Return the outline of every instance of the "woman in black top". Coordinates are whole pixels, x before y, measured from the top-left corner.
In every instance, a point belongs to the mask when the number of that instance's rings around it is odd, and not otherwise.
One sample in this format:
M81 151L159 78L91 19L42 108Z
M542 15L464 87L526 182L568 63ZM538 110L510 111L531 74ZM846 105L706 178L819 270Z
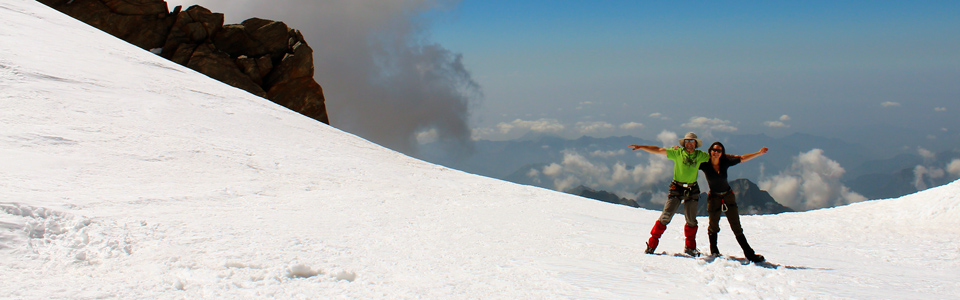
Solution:
M733 191L729 185L727 177L727 169L732 166L750 160L769 151L765 146L758 152L741 156L735 155L726 155L724 146L719 142L715 142L709 148L710 162L701 164L699 168L703 171L710 189L708 196L707 210L709 218L708 236L710 243L711 256L720 256L717 246L717 234L720 230L719 223L721 211L725 214L732 230L747 259L754 262L761 262L765 260L763 256L755 253L746 240L740 222L738 209Z

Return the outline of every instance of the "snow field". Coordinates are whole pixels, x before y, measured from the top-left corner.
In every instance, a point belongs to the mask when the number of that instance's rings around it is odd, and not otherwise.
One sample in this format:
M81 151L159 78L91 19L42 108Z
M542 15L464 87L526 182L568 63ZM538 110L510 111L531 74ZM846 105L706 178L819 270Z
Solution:
M960 181L904 197L801 213L742 217L749 243L770 262L750 265L732 258L699 259L641 254L658 212L609 204L537 188L498 181L419 161L298 115L268 101L224 85L76 22L32 0L1 0L0 5L0 159L0 274L0 298L18 299L137 298L164 299L316 299L704 299L950 299L960 295L958 224ZM658 251L680 252L683 247L682 216L677 216L667 229ZM722 219L719 249L730 256L743 255ZM706 218L700 218L699 248L706 249Z

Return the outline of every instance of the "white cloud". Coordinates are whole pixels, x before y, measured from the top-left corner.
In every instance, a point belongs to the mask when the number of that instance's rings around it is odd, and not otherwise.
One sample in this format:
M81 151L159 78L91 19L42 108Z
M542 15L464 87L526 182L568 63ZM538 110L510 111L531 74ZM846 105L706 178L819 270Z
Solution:
M946 111L948 109L945 107L937 107L936 106L935 111L940 112Z
M792 208L795 209L803 209L797 204L801 201L798 200L801 183L801 178L797 176L785 175L778 175L758 183L761 190L766 190L777 202Z
M553 163L549 165L545 167L544 167L542 172L544 175L551 176L556 176L560 174L562 172L563 168L562 166L556 163Z
M624 123L618 126L622 129L627 130L641 129L645 127L642 123L632 122L627 122L629 123Z
M488 139L492 137L496 132L494 129L486 128L476 128L472 130L471 138L474 140Z
M539 184L541 183L540 177L540 173L537 169L533 168L531 168L527 173L526 175L532 179L534 183Z
M526 175L533 178L537 177L541 174L540 173L537 169L533 168L531 168Z
M887 101L880 104L882 105L880 106L885 107L893 107L900 106L900 103L896 102Z
M780 121L768 121L764 122L765 127L766 126L776 128L789 128L790 126Z
M574 125L578 132L582 134L597 133L609 131L615 128L612 124L605 122L578 122Z
M653 113L649 115L649 117L664 120L670 120L670 118L665 116L661 113L657 112L658 113Z
M679 138L677 134L673 132L664 130L659 134L657 136L657 140L661 142L663 147L671 147L679 144Z
M588 157L574 151L564 151L562 160L558 163L552 163L536 173L531 171L526 174L532 176L543 175L543 181L552 182L554 190L565 191L580 185L610 191L616 191L622 194L629 194L637 189L644 190L649 190L655 185L665 185L671 178L673 162L660 155L651 155L645 164L638 164L631 167L622 162L618 162L611 165L601 162L593 161ZM612 151L610 152L592 152L590 157L602 156L610 154L623 155L627 151Z
M921 147L917 148L918 153L924 160L929 161L935 159L936 155L931 151L928 150Z
M784 122L791 120L791 117L787 115L781 115L783 116L779 117L779 121L768 121L764 122L764 125L768 127L777 128L788 128L791 126L787 124Z
M529 121L517 119L509 123L500 122L497 127L501 133L506 134L515 131L529 131L541 133L558 133L564 130L566 128L559 121L555 119L542 118L534 121Z
M431 129L418 132L416 135L416 138L419 144L426 144L436 142L439 138L438 132L436 128L431 128Z
M847 204L867 200L863 196L850 190L839 182L845 171L838 163L823 155L823 150L813 149L794 158L792 166L778 175L759 183L760 188L769 192L779 203L798 210L808 210Z
M605 151L597 150L590 153L590 156L597 157L605 158L609 158L617 156L621 156L626 154L626 150L622 149L621 150L613 151Z
M921 165L917 165L914 169L914 173L915 177L914 184L915 187L918 191L927 189L928 187L926 179L938 179L944 177L945 173L943 169L932 167L926 167Z
M960 177L960 159L953 159L946 167L947 172L955 177Z
M566 191L575 187L581 185L579 179L573 176L565 176L567 177L558 178L554 180L554 186L557 191Z
M692 117L688 122L681 125L682 127L689 128L698 129L702 129L710 131L733 132L738 130L737 128L729 125L732 122L728 121L719 119L712 119L704 117Z

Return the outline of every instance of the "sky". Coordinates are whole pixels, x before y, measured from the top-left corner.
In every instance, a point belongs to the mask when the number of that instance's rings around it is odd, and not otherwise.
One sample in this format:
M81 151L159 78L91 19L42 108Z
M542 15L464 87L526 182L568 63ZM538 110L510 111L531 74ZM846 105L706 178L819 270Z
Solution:
M798 133L834 138L872 149L873 160L894 158L897 154L915 154L921 149L935 153L960 149L960 118L956 118L960 96L960 6L957 1L795 1L749 2L650 1L350 0L279 0L275 1L171 0L169 6L198 4L224 14L229 25L253 16L282 21L301 32L314 50L317 80L323 87L331 125L397 151L422 158L430 151L462 161L474 154L476 140L508 140L554 135L566 138L628 136L660 141L659 136L695 132L708 143L733 135L762 134L778 138ZM794 174L767 173L777 178L750 178L799 207L813 208L805 195L828 194L831 199L812 201L823 204L852 203L863 199L840 184L843 178L833 171L852 167L777 161L778 165L796 165ZM825 146L812 144L795 154L794 161L810 155L817 161L833 161L838 154L816 150ZM950 173L916 170L916 178ZM595 178L595 173L585 172L579 177Z
M937 134L956 134L959 119L952 117L960 92L956 83L960 77L960 21L952 17L960 13L957 1L767 1L692 2L688 1L464 1L450 14L438 19L433 28L433 38L452 50L463 53L465 64L486 95L473 120L473 126L491 138L512 137L504 129L531 128L531 123L550 124L572 134L607 135L629 134L650 137L665 129L676 131L710 131L780 135L794 132L827 133L833 128L885 123Z
M0 0L0 267L0 297L18 299L306 299L329 298L364 299L616 299L795 298L804 299L951 298L960 293L958 222L960 218L960 181L895 199L886 199L806 212L741 218L750 245L769 260L764 263L746 263L729 230L720 231L720 248L726 256L694 259L669 255L683 249L681 222L671 223L658 248L668 255L643 255L642 243L659 212L610 204L466 173L414 159L209 78L80 23L30 0ZM699 230L698 245L705 248L705 229Z
M864 131L905 132L889 139L910 139L909 147L960 136L959 119L953 117L960 90L960 26L960 5L955 1L782 1L764 2L624 1L374 0L168 1L171 6L198 3L226 15L228 24L253 16L281 20L302 31L315 51L318 81L323 85L333 125L405 153L415 154L420 145L438 141L451 152L470 152L473 139L510 140L535 132L568 137L630 135L651 139L664 130L679 132L695 131L709 137L715 133L783 136L797 132L834 137L865 136L859 143L879 138Z

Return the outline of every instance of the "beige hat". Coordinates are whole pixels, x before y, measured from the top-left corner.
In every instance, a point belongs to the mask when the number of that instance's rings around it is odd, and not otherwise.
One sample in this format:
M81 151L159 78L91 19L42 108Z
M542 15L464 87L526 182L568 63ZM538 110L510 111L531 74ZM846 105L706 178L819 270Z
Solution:
M702 140L698 139L696 134L692 132L689 132L685 134L684 138L680 139L679 138L679 142L680 146L684 146L683 141L688 139L692 139L696 140L696 148L698 148L702 146Z

